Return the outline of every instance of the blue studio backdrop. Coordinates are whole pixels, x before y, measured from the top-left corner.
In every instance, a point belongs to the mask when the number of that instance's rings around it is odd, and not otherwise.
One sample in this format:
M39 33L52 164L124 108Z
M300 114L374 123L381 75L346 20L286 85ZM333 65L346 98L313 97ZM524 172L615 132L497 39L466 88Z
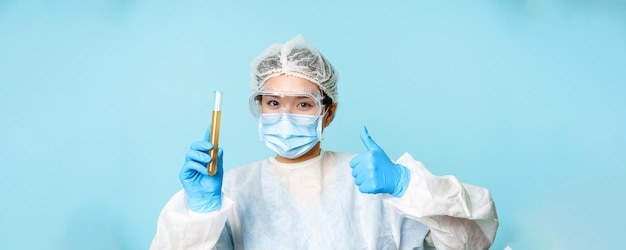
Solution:
M248 112L249 62L270 44L284 42L301 33L332 62L340 74L338 114L325 133L323 149L357 153L365 150L359 139L359 127L367 125L371 135L394 160L407 151L426 165L435 175L455 175L463 182L490 188L497 205L500 226L493 249L620 249L624 243L623 185L626 174L626 4L624 0L398 1L320 1L312 2L248 1L71 1L0 1L0 249L148 249L160 210L181 186L177 177L189 144L202 138L210 123L214 90L223 91L221 141L227 170L273 155L258 139L256 122Z

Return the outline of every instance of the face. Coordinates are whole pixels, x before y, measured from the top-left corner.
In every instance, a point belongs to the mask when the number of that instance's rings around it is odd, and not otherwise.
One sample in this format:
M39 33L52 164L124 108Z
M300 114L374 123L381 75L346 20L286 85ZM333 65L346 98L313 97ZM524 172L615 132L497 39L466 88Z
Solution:
M308 80L293 76L283 75L272 78L266 81L258 95L251 98L251 111L256 115L288 112L290 114L319 116L323 114L322 130L329 125L333 118L336 107L336 103L326 106L322 106L321 101L323 96L318 85ZM301 156L295 159L290 159L277 155L276 159L281 162L290 163L303 161L314 157L320 154L320 142L318 141L313 148Z

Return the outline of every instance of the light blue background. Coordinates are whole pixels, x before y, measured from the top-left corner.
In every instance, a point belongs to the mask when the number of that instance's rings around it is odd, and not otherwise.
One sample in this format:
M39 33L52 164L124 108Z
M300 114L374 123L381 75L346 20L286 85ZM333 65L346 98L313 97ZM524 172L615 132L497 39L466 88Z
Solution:
M201 139L210 121L214 90L224 91L221 140L227 169L272 155L258 140L255 120L248 114L249 61L272 43L284 42L301 33L330 59L340 74L338 114L323 141L323 148L357 153L364 150L358 137L361 124L367 125L373 138L395 159L405 151L424 162L435 175L455 175L462 181L491 189L501 221L494 249L623 249L624 224L623 205L626 156L626 1L491 0L471 1L307 1L293 3L274 1L213 1L0 1L0 249L147 249L154 233L158 214L171 195L181 187L177 175L190 142Z

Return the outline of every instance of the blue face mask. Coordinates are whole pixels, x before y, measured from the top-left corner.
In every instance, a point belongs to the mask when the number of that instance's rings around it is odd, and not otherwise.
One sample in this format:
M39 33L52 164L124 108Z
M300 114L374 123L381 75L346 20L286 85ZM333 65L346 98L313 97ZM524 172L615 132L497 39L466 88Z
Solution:
M280 156L290 159L294 159L300 157L314 147L316 143L321 140L321 124L323 120L321 116L305 115L300 115L284 113L278 114L261 114L259 125L259 134L261 139L266 145Z

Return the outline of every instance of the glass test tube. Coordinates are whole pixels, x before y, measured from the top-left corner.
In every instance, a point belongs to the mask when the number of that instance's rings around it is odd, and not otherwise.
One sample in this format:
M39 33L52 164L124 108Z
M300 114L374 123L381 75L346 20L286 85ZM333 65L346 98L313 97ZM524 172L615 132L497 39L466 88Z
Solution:
M215 175L217 171L218 155L218 150L219 134L221 118L221 97L222 93L219 91L215 91L214 109L212 113L212 119L210 135L210 143L213 144L213 149L209 151L209 155L213 160L207 164L207 170L209 175Z

